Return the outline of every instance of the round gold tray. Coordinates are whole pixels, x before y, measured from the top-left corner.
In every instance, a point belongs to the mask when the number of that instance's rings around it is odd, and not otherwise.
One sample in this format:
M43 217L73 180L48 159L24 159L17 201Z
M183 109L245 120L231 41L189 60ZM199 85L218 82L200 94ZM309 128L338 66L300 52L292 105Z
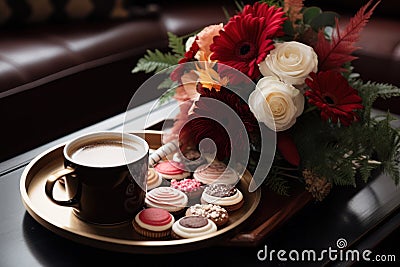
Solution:
M45 182L49 174L63 168L63 157L62 152L65 144L61 144L48 150L34 158L25 168L20 181L20 191L23 203L29 214L38 222L46 228L55 233L61 236L79 243L95 247L119 252L138 253L163 253L188 251L215 244L245 221L255 210L260 200L261 194L260 190L251 193L247 190L252 177L249 172L245 173L237 186L242 192L244 196L245 202L241 209L230 214L230 218L226 226L214 233L195 238L175 240L152 240L141 236L135 232L130 222L111 226L104 226L87 223L77 218L72 212L72 208L59 206L50 201L46 196L44 188ZM134 132L145 138L151 148L156 149L161 145L161 132L156 131ZM65 198L65 192L63 187L61 185L54 187L54 193L56 198Z

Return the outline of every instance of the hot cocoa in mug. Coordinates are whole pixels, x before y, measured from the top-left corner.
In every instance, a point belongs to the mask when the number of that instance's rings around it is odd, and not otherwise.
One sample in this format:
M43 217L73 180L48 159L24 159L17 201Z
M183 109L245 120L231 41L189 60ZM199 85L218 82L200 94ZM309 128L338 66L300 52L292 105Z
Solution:
M57 205L72 207L75 215L86 222L101 224L113 224L125 222L131 220L144 205L146 182L147 182L148 156L149 147L146 141L140 137L131 134L118 132L95 132L77 138L67 143L63 149L64 163L64 168L50 176L46 182L45 190L48 197ZM65 186L69 199L65 201L54 199L53 194L53 187L60 178L65 178Z

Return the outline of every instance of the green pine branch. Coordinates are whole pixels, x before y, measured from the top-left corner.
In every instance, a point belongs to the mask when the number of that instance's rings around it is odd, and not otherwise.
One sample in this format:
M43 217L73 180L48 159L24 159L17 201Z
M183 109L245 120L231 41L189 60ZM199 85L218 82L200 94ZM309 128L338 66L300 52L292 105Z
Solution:
M326 122L323 122L318 114L310 112L301 117L293 128L293 136L302 161L301 169L311 169L319 176L324 176L335 185L346 186L355 184L359 173L363 181L367 182L371 176L371 172L377 168L381 168L391 176L396 183L400 180L398 162L400 147L400 138L399 131L390 127L391 116L387 116L378 118L370 118L370 122L368 125L361 122L355 123L350 127L335 127Z

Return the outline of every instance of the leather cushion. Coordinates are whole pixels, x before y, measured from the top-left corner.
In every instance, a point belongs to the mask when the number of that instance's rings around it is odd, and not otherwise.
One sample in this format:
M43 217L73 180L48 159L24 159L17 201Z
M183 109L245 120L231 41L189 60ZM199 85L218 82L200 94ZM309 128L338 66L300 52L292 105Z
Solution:
M107 21L99 23L71 24L65 26L62 31L55 25L44 25L44 27L31 27L17 31L3 31L3 39L0 46L0 81L2 85L0 89L0 99L41 85L66 76L74 74L87 69L99 66L133 56L145 53L146 49L164 47L167 41L166 36L160 34L160 23L155 20L142 20L119 22Z
M0 0L0 23L4 26L17 26L35 23L50 22L65 22L81 20L127 19L140 16L153 15L159 11L154 4L134 4L129 0L66 0L62 1L58 0Z

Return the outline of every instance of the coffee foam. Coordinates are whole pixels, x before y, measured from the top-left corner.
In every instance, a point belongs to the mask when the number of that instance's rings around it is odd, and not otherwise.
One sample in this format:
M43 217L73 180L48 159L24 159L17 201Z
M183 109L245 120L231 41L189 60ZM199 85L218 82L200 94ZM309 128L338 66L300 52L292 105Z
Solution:
M100 136L88 136L70 143L67 153L73 161L81 165L93 167L111 167L125 165L136 161L143 157L146 152L142 144L141 144L132 139L125 138L122 142L122 137L110 134L110 135L105 134Z

